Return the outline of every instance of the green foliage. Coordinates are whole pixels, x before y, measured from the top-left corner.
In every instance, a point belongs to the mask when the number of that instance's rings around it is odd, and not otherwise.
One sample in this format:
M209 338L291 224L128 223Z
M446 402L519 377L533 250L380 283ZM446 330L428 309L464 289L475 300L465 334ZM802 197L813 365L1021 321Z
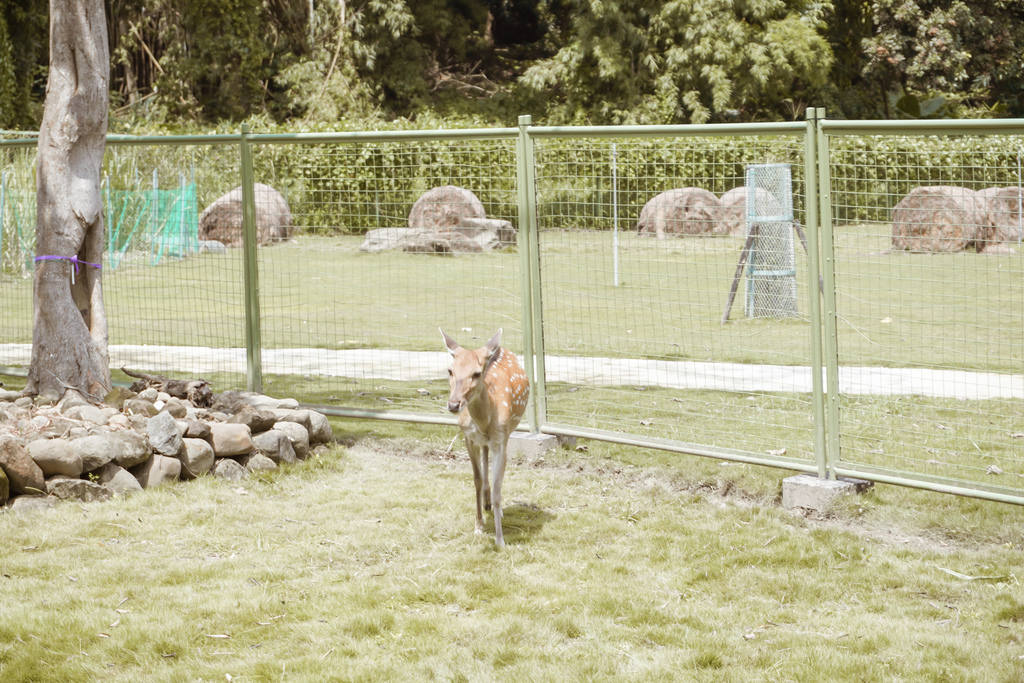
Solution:
M7 22L4 15L0 12L0 129L10 128L14 126L17 97L17 83L14 71L13 50L8 30Z
M44 74L47 61L47 43L48 37L46 0L0 0L0 128L23 130L37 128L44 91L40 74Z
M799 0L734 3L729 0L660 3L648 0L609 3L593 0L575 2L567 41L553 57L536 62L520 80L526 87L548 93L558 101L556 119L569 121L588 119L600 122L700 123L712 120L783 118L783 100L806 100L825 84L833 53L823 36L823 5Z
M862 42L866 61L862 69L869 85L882 97L896 89L914 95L944 94L954 104L1003 102L1011 113L1018 115L1024 110L1024 89L1019 80L1020 56L1024 46L1024 5L1003 0L983 0L969 4L960 0L873 0L875 32ZM898 114L886 101L888 117L896 118Z

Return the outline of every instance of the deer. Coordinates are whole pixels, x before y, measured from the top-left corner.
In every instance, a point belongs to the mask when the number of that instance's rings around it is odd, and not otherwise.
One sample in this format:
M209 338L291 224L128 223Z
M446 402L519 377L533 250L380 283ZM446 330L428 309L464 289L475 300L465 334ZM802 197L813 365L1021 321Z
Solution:
M502 484L506 467L508 440L524 415L529 397L529 382L525 372L512 352L500 346L502 328L497 331L484 347L474 350L466 350L439 328L448 351L453 358L449 371L450 392L447 405L449 411L458 415L458 422L472 464L476 494L476 534L483 534L483 510L493 510L496 546L500 549L505 547L502 524ZM489 456L493 456L493 487L489 470Z

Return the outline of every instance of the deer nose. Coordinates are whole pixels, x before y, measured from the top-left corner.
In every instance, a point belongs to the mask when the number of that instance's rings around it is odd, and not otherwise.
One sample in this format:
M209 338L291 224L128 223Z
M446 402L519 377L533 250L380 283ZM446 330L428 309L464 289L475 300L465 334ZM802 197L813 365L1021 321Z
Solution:
M457 401L449 400L447 404L448 410L452 413L456 413L460 412L461 408L461 402Z

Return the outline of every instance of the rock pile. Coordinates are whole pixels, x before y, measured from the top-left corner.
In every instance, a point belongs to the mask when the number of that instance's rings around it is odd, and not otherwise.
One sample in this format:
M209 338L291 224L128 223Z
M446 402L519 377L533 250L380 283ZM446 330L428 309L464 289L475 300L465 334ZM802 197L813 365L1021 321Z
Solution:
M220 393L208 410L150 388L138 394L122 388L115 388L100 407L72 397L59 402L43 397L33 399L0 389L0 512L52 506L59 499L99 501L180 479L192 479L206 474L230 480L242 480L254 472L276 469L281 463L296 463L334 438L326 416L298 407L298 401L237 392Z

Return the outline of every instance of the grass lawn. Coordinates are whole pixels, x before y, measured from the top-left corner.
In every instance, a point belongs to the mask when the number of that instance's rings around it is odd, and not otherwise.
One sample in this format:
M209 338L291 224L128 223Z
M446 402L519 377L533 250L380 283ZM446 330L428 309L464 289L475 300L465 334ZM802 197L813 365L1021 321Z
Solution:
M778 507L781 472L593 442L511 465L506 480L506 551L495 551L491 524L483 537L473 534L472 478L464 450L446 453L454 428L335 420L340 446L284 471L238 484L203 478L100 504L63 504L45 514L0 514L0 680L5 681L575 681L1017 681L1024 677L1024 607L1019 578L1023 560L1019 508L881 486L849 500L828 520L804 519Z

